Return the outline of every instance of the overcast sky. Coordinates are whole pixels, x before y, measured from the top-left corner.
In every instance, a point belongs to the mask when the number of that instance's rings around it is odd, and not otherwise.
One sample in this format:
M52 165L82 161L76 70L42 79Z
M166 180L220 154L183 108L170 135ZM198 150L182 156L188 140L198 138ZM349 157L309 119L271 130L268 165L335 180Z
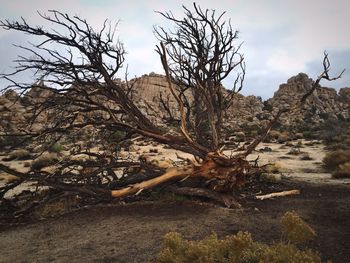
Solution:
M300 72L304 72L314 79L322 69L323 50L327 50L332 64L332 72L339 73L343 67L347 69L342 79L331 83L322 83L323 85L337 88L350 86L350 20L349 16L350 0L238 0L198 0L197 2L202 8L215 9L219 12L226 11L226 19L230 18L234 28L240 31L240 40L244 42L242 50L245 56L247 67L246 81L242 93L246 95L253 94L266 98L271 97L278 88L279 84L286 82L288 78ZM94 28L99 29L106 18L114 22L120 20L118 31L119 38L124 43L128 53L126 60L131 76L154 72L163 73L159 59L153 48L157 42L152 32L154 25L164 25L164 19L154 11L172 11L176 16L181 16L183 12L181 4L192 7L192 1L138 0L10 0L0 0L0 19L17 19L24 16L32 24L41 24L41 20L35 11L45 12L50 9L55 9L73 15L78 15L87 19ZM20 33L0 30L0 73L8 72L14 65L12 61L16 58L18 51L12 44L23 44L32 40L30 36ZM0 88L6 84L0 80ZM229 81L223 84L229 86Z

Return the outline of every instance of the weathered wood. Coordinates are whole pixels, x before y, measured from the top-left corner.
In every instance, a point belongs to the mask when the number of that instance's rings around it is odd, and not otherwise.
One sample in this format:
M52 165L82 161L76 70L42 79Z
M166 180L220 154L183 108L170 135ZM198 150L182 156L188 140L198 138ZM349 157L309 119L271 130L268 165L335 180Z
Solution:
M148 180L120 189L111 191L111 197L122 197L127 195L138 194L143 190L152 188L166 182L173 181L177 181L183 179L187 177L202 177L207 179L211 179L215 177L216 173L216 168L218 168L218 164L211 159L210 159L203 162L201 166L188 165L183 167L175 167L168 169L168 171L162 175L152 179Z
M298 195L300 194L300 190L289 190L287 191L277 192L264 195L260 195L256 196L256 199L262 200L269 199L276 197L280 197L292 195Z

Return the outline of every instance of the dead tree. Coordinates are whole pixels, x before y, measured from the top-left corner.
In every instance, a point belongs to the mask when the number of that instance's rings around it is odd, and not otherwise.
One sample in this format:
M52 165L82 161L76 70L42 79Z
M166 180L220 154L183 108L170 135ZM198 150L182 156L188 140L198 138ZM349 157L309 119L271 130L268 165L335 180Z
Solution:
M221 132L224 112L231 104L234 95L242 89L245 73L244 57L240 52L241 43L236 44L238 37L238 31L233 29L230 22L223 20L224 13L217 15L215 10L203 10L195 4L193 12L184 6L185 18L179 20L170 12L158 13L175 25L174 30L167 30L162 27L154 27L155 35L164 47L158 45L157 49L167 76L171 82L175 82L180 88L182 96L178 98L184 109L192 117L187 119L186 127L194 134L194 139L203 146L210 144L210 151L216 151L222 141ZM231 77L233 85L229 90L223 88L222 81ZM190 105L184 102L188 101L186 91L190 93L194 99Z
M55 29L29 25L24 18L20 21L0 21L0 27L6 30L15 30L39 37L40 42L29 47L18 46L31 54L27 57L18 57L16 70L12 73L2 76L13 83L10 87L19 89L24 96L33 87L15 81L13 77L22 72L34 70L36 80L44 80L47 85L36 85L37 89L49 91L51 95L41 100L29 104L33 114L27 125L14 134L3 134L3 136L22 136L25 140L49 142L48 147L65 136L76 133L88 126L109 133L120 132L135 133L178 150L195 155L193 162L182 167L174 167L167 170L142 162L120 157L115 151L110 150L100 153L90 151L89 146L72 148L71 155L56 163L56 170L52 172L31 168L29 172L22 173L0 163L0 169L19 178L0 190L2 196L12 188L25 181L34 181L57 190L93 196L120 197L136 194L166 182L181 180L187 178L202 178L210 189L221 192L229 192L238 185L242 184L249 175L255 173L257 168L252 165L245 159L265 137L278 117L290 109L282 109L267 127L262 135L258 137L243 151L239 151L229 156L225 155L221 146L221 133L224 111L230 106L233 96L241 90L245 73L245 67L243 55L239 53L240 44L236 46L235 42L239 33L233 30L229 22L223 21L224 13L217 15L215 11L203 10L195 4L192 12L184 6L185 15L184 19L177 19L170 13L159 13L175 24L175 32L169 31L161 27L155 28L155 33L161 43L156 49L159 55L167 78L169 90L178 104L180 115L180 135L167 135L141 111L130 97L130 86L114 80L123 65L125 53L123 44L115 39L115 28L106 21L101 30L96 31L83 19L56 11L49 11L49 15L38 14L45 20L55 25ZM301 100L301 104L317 87L321 79L333 80L328 74L330 64L325 53L324 70L311 90ZM54 116L39 130L35 130L32 126L40 117L43 112L50 113ZM114 170L132 167L141 168L132 176L117 175ZM229 91L223 88L222 81L232 75L233 73L233 87ZM89 155L89 160L78 160L71 157L78 154ZM185 92L190 92L194 98L191 103ZM173 82L179 86L180 90L176 89Z

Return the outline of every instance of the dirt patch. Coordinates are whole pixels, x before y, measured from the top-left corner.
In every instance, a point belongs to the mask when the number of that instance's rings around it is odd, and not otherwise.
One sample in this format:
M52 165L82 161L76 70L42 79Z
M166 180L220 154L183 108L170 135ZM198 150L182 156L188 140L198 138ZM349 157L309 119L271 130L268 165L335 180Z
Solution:
M147 202L140 202L124 205L108 205L92 207L60 217L21 226L11 227L3 225L1 229L0 240L1 253L0 262L146 262L154 258L160 248L164 234L170 231L180 232L185 238L200 239L215 231L220 237L242 230L250 231L257 241L271 242L280 238L279 219L286 211L294 210L319 233L316 240L310 243L310 247L321 252L324 259L331 259L335 262L346 262L350 256L350 205L350 187L346 186L314 185L298 183L288 186L301 188L301 196L286 197L272 200L257 201L252 198L246 200L243 209L236 210L228 209L197 201Z

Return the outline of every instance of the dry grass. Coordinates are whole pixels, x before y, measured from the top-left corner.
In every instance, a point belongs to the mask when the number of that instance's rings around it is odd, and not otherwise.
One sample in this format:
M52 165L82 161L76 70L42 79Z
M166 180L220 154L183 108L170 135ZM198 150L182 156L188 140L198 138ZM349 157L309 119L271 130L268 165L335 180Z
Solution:
M248 232L239 232L235 235L228 236L221 240L214 234L202 240L194 241L185 240L179 233L168 233L165 237L163 248L159 254L155 262L160 263L210 263L214 262L221 263L242 263L267 262L271 263L286 262L292 262L299 263L304 262L317 263L321 263L321 259L318 254L310 250L301 250L291 243L295 242L304 241L314 237L315 233L298 215L293 212L289 212L282 217L281 222L287 238L291 238L287 243L279 242L269 245L254 241Z
M350 161L350 150L336 150L338 151L334 151L327 153L323 160L324 166L326 169L331 171L339 168L339 165L345 164L345 163Z
M9 153L8 157L3 159L4 161L21 160L26 160L31 158L30 152L24 149L18 149L20 150L15 150Z
M296 244L303 243L307 241L312 240L316 235L315 231L306 223L302 220L298 214L293 211L291 212L287 212L281 219L281 223L283 235L287 238L287 240L291 241Z
M343 164L339 165L339 169L332 174L332 177L338 179L346 178L350 178L350 161L348 162L347 162Z

